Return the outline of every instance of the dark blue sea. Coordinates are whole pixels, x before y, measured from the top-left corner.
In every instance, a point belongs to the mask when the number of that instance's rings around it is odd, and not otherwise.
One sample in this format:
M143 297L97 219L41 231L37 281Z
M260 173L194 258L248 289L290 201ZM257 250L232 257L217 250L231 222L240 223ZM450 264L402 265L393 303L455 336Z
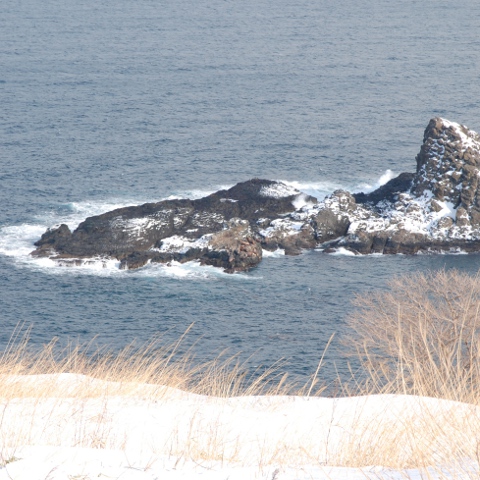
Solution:
M420 0L254 0L114 0L1 0L0 13L0 347L4 348L17 323L32 327L31 342L36 347L58 336L59 342L95 340L114 349L163 334L166 342L175 341L193 324L181 348L192 348L200 362L226 349L252 368L286 359L285 371L304 381L314 372L331 333L337 333L325 356L324 379L347 375L351 351L340 341L350 333L346 322L354 296L371 289L382 289L393 276L421 271L456 268L476 274L480 266L480 255L354 257L326 255L315 250L296 257L269 257L249 273L232 275L194 264L179 266L150 266L137 271L119 271L114 267L64 268L28 258L34 242L46 228L64 221L73 227L85 218L117 207L174 197L199 197L253 177L286 181L320 198L338 188L366 190L403 171L413 171L428 119L438 115L480 131L480 5L479 1Z

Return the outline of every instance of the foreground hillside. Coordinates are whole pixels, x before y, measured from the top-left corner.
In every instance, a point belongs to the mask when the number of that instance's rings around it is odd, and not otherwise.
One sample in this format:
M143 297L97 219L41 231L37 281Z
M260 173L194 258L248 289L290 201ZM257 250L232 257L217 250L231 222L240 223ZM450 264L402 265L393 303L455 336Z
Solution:
M352 384L337 386L338 395L327 397L320 381L323 355L308 384L301 388L293 386L274 368L248 376L232 357L197 366L188 355L176 358L178 343L165 349L155 341L139 349L130 347L115 355L106 351L89 352L91 346L59 349L54 342L33 353L17 333L0 357L0 480L84 480L96 478L129 479L261 479L270 480L321 479L479 478L480 424L480 283L477 278L450 271L399 278L389 283L388 290L359 296L350 320L352 335L346 339L348 349L357 352L364 368L352 378Z
M428 473L433 478L472 478L480 473L476 459L480 426L480 408L468 404L416 396L394 395L379 395L344 398L330 398L290 396L252 396L229 398L204 396L151 385L130 385L96 380L82 375L60 374L28 377L11 377L3 380L19 391L41 394L36 398L28 396L2 401L2 442L0 479L92 479L96 478L135 479L247 479L406 478L423 478Z

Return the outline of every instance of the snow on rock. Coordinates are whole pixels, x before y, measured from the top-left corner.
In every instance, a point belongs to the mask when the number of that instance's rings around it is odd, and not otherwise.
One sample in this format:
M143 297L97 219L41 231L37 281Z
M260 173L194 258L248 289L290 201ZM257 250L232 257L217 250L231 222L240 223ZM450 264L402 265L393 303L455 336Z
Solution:
M281 182L275 182L268 185L263 186L260 190L260 195L265 197L278 198L285 197L293 195L297 195L302 193L294 187Z
M421 195L424 191L431 191L435 198L452 202L456 207L463 203L462 207L471 207L477 190L480 160L480 138L478 134L466 127L441 118L436 118L431 120L425 132L423 145L416 159L417 163L417 170L412 189L412 193L417 196Z
M152 248L151 251L166 252L175 252L184 254L188 252L191 248L200 248L198 249L206 248L208 245L212 235L205 235L196 240L192 240L188 238L182 236L174 235L174 236L163 239L159 248Z
M140 236L145 228L153 228L156 222L154 218L148 216L146 217L125 219L120 216L111 220L111 225L113 229L120 229L124 232L134 236Z

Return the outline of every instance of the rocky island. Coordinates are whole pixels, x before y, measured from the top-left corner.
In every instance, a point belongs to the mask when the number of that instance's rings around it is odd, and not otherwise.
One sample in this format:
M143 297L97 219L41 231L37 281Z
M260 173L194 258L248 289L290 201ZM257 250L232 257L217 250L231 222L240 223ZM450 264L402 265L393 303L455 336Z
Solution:
M34 256L48 257L63 265L80 264L92 258L113 258L118 260L122 269L140 268L150 262L160 263L198 261L202 264L223 268L226 272L245 271L257 265L262 260L262 251L282 249L288 255L298 254L304 249L319 248L329 253L341 247L356 254L432 253L461 251L470 252L480 251L480 135L466 127L441 118L434 118L428 123L420 151L416 158L416 172L401 174L372 193L354 193L338 190L320 201L281 182L253 179L196 200L178 199L122 208L88 218L72 232L65 224L48 229L35 244Z

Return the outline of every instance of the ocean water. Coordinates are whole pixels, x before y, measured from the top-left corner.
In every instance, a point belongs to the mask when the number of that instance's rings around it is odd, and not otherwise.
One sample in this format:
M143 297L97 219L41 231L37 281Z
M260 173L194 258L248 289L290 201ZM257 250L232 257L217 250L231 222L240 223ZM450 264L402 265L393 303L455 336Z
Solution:
M349 334L347 320L355 294L383 287L392 276L451 267L476 273L480 265L480 255L356 257L309 252L296 257L272 256L249 273L232 275L197 265L151 266L137 271L119 272L113 262L86 268L62 268L28 258L34 242L47 227L64 221L73 227L88 216L121 206L172 197L198 197L255 176L285 181L320 198L338 188L366 190L403 171L413 171L428 119L440 115L479 131L480 4L475 1L366 1L300 0L257 1L210 0L66 1L3 0L0 4L0 347L4 347L17 323L32 326L31 343L38 346L57 336L60 342L96 340L118 349L134 340L143 341L162 333L167 342L175 340L193 323L182 348L192 348L200 362L228 348L251 368L287 359L286 371L303 381L313 373L331 334L337 334L325 357L324 379L347 375L351 351L340 341Z

